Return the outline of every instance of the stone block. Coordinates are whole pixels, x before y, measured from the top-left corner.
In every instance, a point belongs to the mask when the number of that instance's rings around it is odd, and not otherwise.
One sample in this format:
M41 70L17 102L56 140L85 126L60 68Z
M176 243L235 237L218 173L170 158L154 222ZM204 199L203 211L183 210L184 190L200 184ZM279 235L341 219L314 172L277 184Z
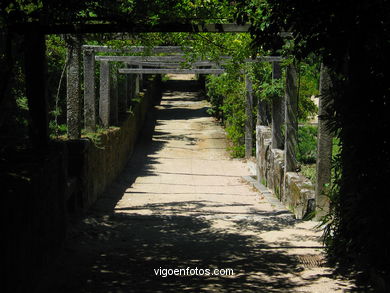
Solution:
M272 149L270 153L270 172L269 170L270 176L269 175L270 180L269 187L274 193L279 200L282 198L284 189L283 187L284 185L284 151L279 149Z
M300 174L295 172L287 172L284 179L285 181L285 189L283 199L283 203L293 212L297 219L302 219L310 213L313 212L312 208L314 208L312 204L315 198L314 185L307 178Z

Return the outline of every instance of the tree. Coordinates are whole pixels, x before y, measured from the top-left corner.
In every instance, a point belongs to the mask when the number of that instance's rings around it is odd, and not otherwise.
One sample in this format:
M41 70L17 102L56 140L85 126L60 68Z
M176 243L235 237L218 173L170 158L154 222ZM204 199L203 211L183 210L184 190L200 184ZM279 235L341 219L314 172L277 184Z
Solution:
M387 181L390 174L390 150L389 146L390 126L390 86L388 82L390 75L389 61L390 37L390 2L381 0L369 1L335 1L313 0L308 1L290 0L283 1L271 0L244 1L237 16L238 20L251 22L255 48L261 47L273 51L281 51L279 32L288 32L290 36L284 43L284 52L301 59L313 53L321 57L322 61L331 71L331 76L334 86L332 91L326 93L327 98L334 100L333 108L328 115L328 126L339 136L341 143L341 156L338 163L340 174L336 181L339 185L333 194L331 212L328 218L331 221L327 228L327 242L329 250L334 256L349 258L379 272L390 272L390 249L386 241L390 236L386 216L389 212L390 198L384 190L388 190Z

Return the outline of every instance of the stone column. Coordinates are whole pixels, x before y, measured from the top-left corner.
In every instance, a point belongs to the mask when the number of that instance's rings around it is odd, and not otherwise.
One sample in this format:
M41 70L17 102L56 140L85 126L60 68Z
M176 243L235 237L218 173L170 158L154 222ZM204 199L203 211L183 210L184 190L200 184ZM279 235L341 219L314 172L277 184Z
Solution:
M257 120L256 125L259 126L268 126L269 124L269 106L267 102L259 100L257 106Z
M140 74L139 76L139 74L135 74L134 77L134 84L135 82L134 89L134 97L138 96L140 92L141 88Z
M129 74L125 74L118 77L120 77L118 84L118 109L119 113L124 113L126 112L128 107L129 93Z
M76 36L71 36L67 42L68 47L67 52L68 59L67 70L67 125L68 129L67 134L70 139L79 139L81 136L81 112L82 108L81 99L80 72L81 47L80 40Z
M285 134L285 173L290 172L295 172L297 167L296 160L297 134L298 121L297 116L298 112L297 81L297 76L296 69L294 64L290 64L287 68L286 75L285 103L285 123L286 127Z
M253 135L253 133L252 135L253 129L253 95L252 82L248 74L245 75L246 93L246 105L245 110L246 114L245 131L245 157L249 159L252 155Z
M95 91L95 52L92 50L84 50L84 125L87 131L92 132L96 131L96 119L95 102L96 98Z
M110 69L108 61L100 61L100 86L99 109L99 117L101 121L103 127L109 127L110 121Z
M110 88L111 86L110 93L109 97L110 99L110 124L113 125L117 125L118 123L118 73L117 71L113 72L115 70L110 70L111 73L110 78L111 82L110 83ZM112 69L113 64L108 64L110 65Z
M284 121L283 112L283 97L273 97L272 102L272 149L283 149L283 142L282 125ZM282 75L281 67L280 62L272 62L272 77L275 82L277 82L281 79Z
M329 107L331 106L331 101L328 95L332 85L328 69L323 65L321 66L320 83L320 88L318 122L317 151L317 160L316 169L317 177L315 189L316 211L316 218L319 219L327 213L329 209L329 199L324 193L324 185L331 182L331 170L332 148L332 135L326 125L326 121L325 116Z
M138 92L142 91L144 86L144 79L143 81L144 77L143 74L138 74L138 82L139 90ZM143 69L143 66L141 65L137 66L141 69Z
M28 100L29 112L31 118L31 122L29 128L31 141L35 149L40 149L47 148L49 142L48 113L48 101L46 87L47 89L47 76L46 55L45 36L38 32L30 31L25 34L25 49L24 54L26 90L26 95Z

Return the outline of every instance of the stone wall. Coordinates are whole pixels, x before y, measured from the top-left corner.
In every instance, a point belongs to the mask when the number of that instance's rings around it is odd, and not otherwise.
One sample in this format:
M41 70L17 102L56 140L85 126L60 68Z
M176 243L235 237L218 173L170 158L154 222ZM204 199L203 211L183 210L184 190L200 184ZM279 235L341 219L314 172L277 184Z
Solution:
M314 189L314 185L304 176L296 172L285 172L284 166L285 158L285 154L283 150L277 149L272 149L271 144L271 128L266 126L256 126L256 158L257 180L271 190L278 199L283 202L283 204L295 214L296 218L301 219L314 210L314 200L315 196Z
M6 246L5 255L3 264L6 269L6 275L5 292L23 293L28 292L39 292L39 281L50 268L62 246L66 237L67 225L74 212L81 212L91 205L115 179L122 170L131 155L151 105L161 96L159 83L152 83L151 87L147 90L141 102L133 108L133 114L122 117L121 126L109 129L99 136L99 142L95 143L87 139L52 142L49 149L44 151L37 151L27 150L7 159L7 166L1 165L0 179L4 184L2 193L3 197L3 213L4 221L8 231L2 235Z
M142 97L140 102L133 107L131 113L123 115L118 127L111 127L98 135L93 139L84 138L84 139L70 141L68 142L70 158L70 174L78 179L78 187L75 195L77 208L85 209L92 205L121 172L133 152L134 147L143 125L150 107L155 104L158 99L161 95L159 82L152 82Z

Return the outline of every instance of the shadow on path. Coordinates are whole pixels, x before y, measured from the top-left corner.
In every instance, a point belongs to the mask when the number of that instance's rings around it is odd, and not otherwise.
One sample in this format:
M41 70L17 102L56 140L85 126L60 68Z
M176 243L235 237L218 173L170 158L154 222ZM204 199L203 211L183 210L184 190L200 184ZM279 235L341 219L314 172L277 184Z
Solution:
M116 205L126 191L135 181L138 176L155 176L153 165L158 163L152 155L162 149L167 142L163 140L152 140L156 117L168 119L182 111L171 110L165 114L150 113L151 118L145 127L143 134L133 157L116 183L107 191L105 195L70 232L68 242L55 270L48 276L39 292L92 292L96 293L147 292L293 292L325 277L330 278L331 270L303 278L301 274L303 267L296 257L287 253L284 247L271 246L252 235L244 233L248 230L257 233L276 231L294 224L292 218L282 212L253 212L261 221L254 220L236 213L220 213L225 217L231 217L237 233L216 228L207 217L207 207L219 208L225 204L193 200L115 209ZM156 275L155 271L159 269L187 269L193 269L233 269L235 276L166 276ZM170 82L179 89L196 91L193 82ZM183 207L188 212L188 216L157 214L167 208L170 212L183 211ZM168 140L180 138L160 131L156 137L164 137ZM190 111L179 115L180 119L185 119L185 115L193 116ZM139 214L148 208L156 214ZM170 109L162 109L162 113ZM229 205L234 209L234 204Z

